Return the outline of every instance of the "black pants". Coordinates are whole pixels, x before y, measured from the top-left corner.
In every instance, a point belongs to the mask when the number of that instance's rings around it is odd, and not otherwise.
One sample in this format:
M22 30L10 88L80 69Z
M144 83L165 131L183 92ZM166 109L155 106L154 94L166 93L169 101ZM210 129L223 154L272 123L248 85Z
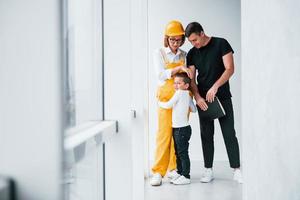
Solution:
M220 100L226 113L225 117L219 118L219 121L226 148L229 159L230 165L233 168L240 168L240 163L239 146L234 127L234 118L232 102L231 98L224 100ZM214 150L214 120L210 120L198 118L200 119L201 138L205 167L208 168L212 168L213 164ZM197 105L198 110L200 109Z
M185 126L187 127L173 128L173 135L175 146L175 150L177 166L177 173L186 177L186 178L190 178L190 159L188 154L189 142L191 135L191 127L189 126Z

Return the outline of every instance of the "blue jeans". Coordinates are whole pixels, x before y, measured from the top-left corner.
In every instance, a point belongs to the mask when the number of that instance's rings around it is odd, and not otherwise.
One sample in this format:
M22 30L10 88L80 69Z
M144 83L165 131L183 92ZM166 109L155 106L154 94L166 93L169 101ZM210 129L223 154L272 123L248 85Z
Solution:
M189 141L191 136L191 127L189 126L185 126L187 127L173 128L173 135L175 146L175 150L177 166L177 173L186 177L186 178L190 178L190 160L188 152L189 145Z

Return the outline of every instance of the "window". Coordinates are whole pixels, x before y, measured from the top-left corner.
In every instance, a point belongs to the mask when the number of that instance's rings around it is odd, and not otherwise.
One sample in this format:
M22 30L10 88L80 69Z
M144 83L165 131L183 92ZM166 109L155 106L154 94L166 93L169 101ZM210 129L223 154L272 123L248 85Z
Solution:
M104 153L101 141L95 140L95 136L91 137L91 131L95 132L94 128L101 129L106 128L104 122L99 123L103 118L103 61L102 54L103 50L102 35L102 0L64 0L64 37L65 41L64 56L64 99L65 128L64 149L64 194L66 200L77 199L88 199L92 200L101 199L104 195L104 179L103 159ZM78 137L80 137L80 141L78 143Z
M64 75L65 103L65 111L66 119L65 124L66 128L72 127L91 121L97 121L102 120L102 101L103 103L102 92L102 27L101 0L82 0L68 1L66 0L65 5L65 55L65 65L66 67Z

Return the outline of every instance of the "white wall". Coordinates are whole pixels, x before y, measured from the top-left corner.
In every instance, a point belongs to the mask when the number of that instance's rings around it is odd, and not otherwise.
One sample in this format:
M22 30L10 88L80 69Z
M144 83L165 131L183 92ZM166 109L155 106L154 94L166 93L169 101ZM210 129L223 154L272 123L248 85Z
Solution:
M241 73L241 67L240 62L241 52L240 15L240 0L224 0L218 1L200 0L179 1L181 0L169 0L161 1L156 0L152 1L149 1L149 54L149 159L154 160L155 144L155 136L157 129L157 113L155 95L157 84L152 59L154 50L163 46L163 36L165 25L171 20L175 19L181 21L185 28L189 22L198 21L203 27L207 35L227 38L236 53L234 55L236 71L230 82L235 114L235 126L238 138L241 139L241 121L240 117L241 113L241 107L240 103L241 99L240 91ZM197 114L192 114L191 119L191 123L193 134L190 143L190 154L191 160L203 160L198 118ZM228 160L225 147L221 133L218 121L216 121L215 140L215 160L221 161ZM192 47L186 39L186 42L182 48L187 51Z
M276 0L271 2L255 0L253 1L242 1L242 48L243 52L242 63L242 125L244 152L244 200L261 200L265 199L280 200L300 200L300 175L299 171L300 167L300 148L299 143L300 139L299 128L300 114L299 110L300 94L300 89L299 85L300 77L300 43L299 36L300 28L299 24L300 14L299 15L300 1L284 1Z
M48 0L44 1L30 0L25 2L14 0L1 0L0 7L0 117L0 174L10 175L16 180L19 200L46 200L61 199L61 188L62 140L61 95L62 88L61 79L61 24L60 1Z

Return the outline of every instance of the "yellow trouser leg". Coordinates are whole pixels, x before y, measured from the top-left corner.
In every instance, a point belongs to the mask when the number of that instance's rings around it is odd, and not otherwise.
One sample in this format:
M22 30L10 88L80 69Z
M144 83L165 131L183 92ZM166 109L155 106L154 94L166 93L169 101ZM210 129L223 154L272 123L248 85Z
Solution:
M153 167L152 168L153 173L159 173L163 176L165 175L168 169L172 170L176 169L176 159L175 152L174 143L172 135L172 110L170 109L165 109L159 108L158 113L158 130L156 138L156 145L155 162Z

